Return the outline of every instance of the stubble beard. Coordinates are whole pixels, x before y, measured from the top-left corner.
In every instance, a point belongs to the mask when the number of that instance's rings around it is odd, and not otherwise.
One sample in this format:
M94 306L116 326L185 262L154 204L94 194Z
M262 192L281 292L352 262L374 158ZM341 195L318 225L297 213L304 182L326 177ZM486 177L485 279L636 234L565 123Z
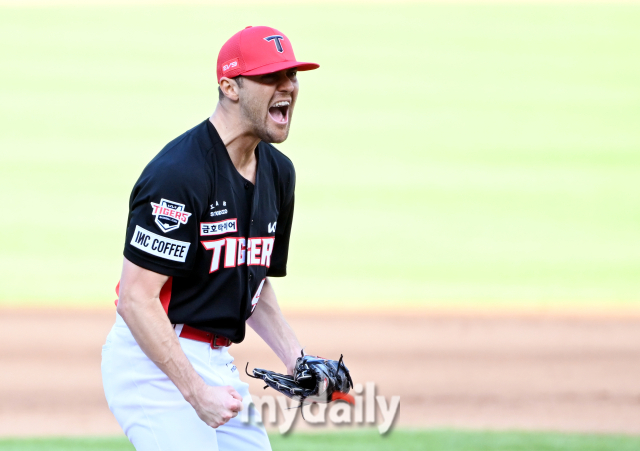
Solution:
M288 123L283 131L277 130L270 130L268 123L270 119L267 112L267 118L263 113L261 105L255 101L246 101L240 98L240 109L242 120L250 126L256 136L262 141L269 143L282 143L287 139L291 122L292 104L290 107L288 117Z

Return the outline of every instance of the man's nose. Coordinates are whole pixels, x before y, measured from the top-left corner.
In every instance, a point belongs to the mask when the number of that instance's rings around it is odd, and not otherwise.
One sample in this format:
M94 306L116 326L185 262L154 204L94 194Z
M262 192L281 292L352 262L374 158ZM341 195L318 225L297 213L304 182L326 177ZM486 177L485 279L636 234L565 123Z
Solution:
M294 84L292 80L286 75L284 75L281 79L278 84L278 91L290 93L293 92L294 88Z

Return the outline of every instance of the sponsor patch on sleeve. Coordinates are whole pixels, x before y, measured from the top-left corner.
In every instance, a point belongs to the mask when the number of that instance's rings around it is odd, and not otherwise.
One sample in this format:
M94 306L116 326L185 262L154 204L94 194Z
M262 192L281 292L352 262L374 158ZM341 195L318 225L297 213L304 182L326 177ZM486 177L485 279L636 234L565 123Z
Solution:
M137 225L130 243L133 246L143 251L161 258L179 262L185 262L190 245L190 243L167 238L146 230Z
M230 219L217 222L204 222L200 223L200 236L207 236L220 235L237 231L237 220L237 218Z

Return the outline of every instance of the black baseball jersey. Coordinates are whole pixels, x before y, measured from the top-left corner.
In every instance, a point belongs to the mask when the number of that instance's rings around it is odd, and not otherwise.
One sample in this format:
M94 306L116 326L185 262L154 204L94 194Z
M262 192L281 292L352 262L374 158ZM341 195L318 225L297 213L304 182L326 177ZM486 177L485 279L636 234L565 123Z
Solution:
M234 342L241 342L245 335L245 323L256 307L266 276L285 276L294 205L295 172L292 162L270 144L261 141L256 149L257 166L255 186L241 176L234 166L224 145L211 122L207 120L169 143L145 168L131 192L124 256L136 265L171 277L161 291L161 301L172 323L182 323L227 337Z

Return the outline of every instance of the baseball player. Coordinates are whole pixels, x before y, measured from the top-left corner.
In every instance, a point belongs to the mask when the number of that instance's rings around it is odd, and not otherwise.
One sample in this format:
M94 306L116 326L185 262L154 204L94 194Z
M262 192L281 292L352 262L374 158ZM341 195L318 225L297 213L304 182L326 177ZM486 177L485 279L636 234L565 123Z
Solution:
M291 374L302 347L281 313L269 277L285 277L294 206L295 171L292 162L270 144L286 141L298 93L297 71L317 69L317 64L296 61L289 38L271 27L248 27L232 36L221 48L217 62L219 101L212 116L169 143L146 167L131 192L122 273L118 287L117 318L103 348L102 371L104 388L108 405L136 450L270 450L270 443L263 427L253 422L241 421L237 414L251 403L247 384L241 381L228 348L243 341L248 323L279 357Z

